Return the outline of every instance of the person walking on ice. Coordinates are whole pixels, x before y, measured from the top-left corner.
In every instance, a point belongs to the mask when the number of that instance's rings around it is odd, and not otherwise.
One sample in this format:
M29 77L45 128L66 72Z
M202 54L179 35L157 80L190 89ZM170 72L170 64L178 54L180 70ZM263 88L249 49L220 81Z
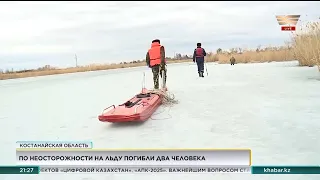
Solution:
M161 78L164 78L164 83L162 88L165 90L167 90L166 86L167 74L166 64L165 55L165 50L164 46L161 45L159 39L156 39L152 41L151 47L148 51L146 55L146 62L148 66L148 67L152 69L153 79L154 85L154 89L159 89L159 76L160 74Z
M193 56L193 60L194 64L196 61L197 65L197 66L199 77L204 77L204 62L205 64L204 57L206 56L206 52L204 48L201 47L201 43L197 43L197 47L194 51Z
M233 55L232 55L230 59L230 61L231 65L235 65L235 62L236 60Z

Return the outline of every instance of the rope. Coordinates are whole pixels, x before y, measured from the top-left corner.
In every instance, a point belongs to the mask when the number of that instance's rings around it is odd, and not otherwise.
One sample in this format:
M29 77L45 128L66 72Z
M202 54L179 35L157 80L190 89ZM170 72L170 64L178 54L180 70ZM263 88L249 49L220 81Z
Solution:
M168 119L172 118L172 117L169 112L174 104L178 104L179 102L180 101L176 100L174 94L171 93L167 91L157 90L150 90L150 92L157 94L162 98L162 104L163 106L168 107L168 116L170 117L162 118L153 118L153 116L161 114L165 112L166 110L166 108L165 108L160 112L153 114L150 118L150 119L155 120L161 120Z
M168 111L168 115L167 113L168 117L164 118L154 118L152 117L163 113L164 113L166 109L164 107L163 111L162 111L158 113L153 114L150 118L150 119L155 120L162 120L171 119L172 117L170 113L169 112L171 109L171 107L169 107Z
M162 98L162 104L165 106L171 106L175 104L178 104L179 102L180 101L176 100L174 94L171 93L167 91L159 90L150 90L149 92L157 94Z
M170 119L172 117L169 113L171 109L171 108L174 104L178 104L179 102L180 101L176 100L174 94L171 93L167 91L157 90L150 90L147 92L158 94L162 100L162 105L166 107L169 107L168 112L168 116L170 117L158 119L152 118L152 116L161 114L165 112L165 107L162 111L154 114L149 118L153 120L157 120ZM162 72L160 72L162 76L162 87L165 88L165 78L166 74ZM142 87L143 90L145 87L145 71L143 74Z

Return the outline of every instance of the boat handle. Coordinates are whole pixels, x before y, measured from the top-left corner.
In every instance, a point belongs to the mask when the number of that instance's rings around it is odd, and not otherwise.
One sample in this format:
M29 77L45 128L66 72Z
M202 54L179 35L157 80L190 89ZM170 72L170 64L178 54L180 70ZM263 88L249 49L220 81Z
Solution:
M140 105L136 107L134 113L135 111L135 115L137 112L137 108L141 106L142 105L144 104L142 103L140 104L138 104Z
M111 107L113 107L115 110L115 105L112 105L106 108L102 111L102 114L108 109Z
M140 105L144 106L146 104L147 105L151 105L147 102L143 102L138 105L140 106L136 106L135 111L136 114L137 112L138 107L142 106Z

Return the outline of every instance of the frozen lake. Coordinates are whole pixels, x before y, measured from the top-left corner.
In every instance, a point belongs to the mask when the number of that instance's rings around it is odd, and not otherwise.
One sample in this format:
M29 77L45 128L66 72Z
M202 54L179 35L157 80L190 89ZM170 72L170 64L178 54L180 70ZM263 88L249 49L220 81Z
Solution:
M206 64L210 75L204 78L199 78L196 71L196 66L192 63L168 65L168 88L181 103L169 108L160 107L152 119L140 125L116 125L98 122L97 117L106 106L122 103L141 90L143 72L147 72L147 87L152 88L151 70L145 67L115 70L90 72L30 78L0 81L0 115L1 145L0 164L15 164L15 142L19 140L92 140L96 148L251 148L253 153L253 165L315 165L320 164L320 74L315 67L297 67L297 62L287 62L283 63L239 64L233 66L228 65ZM0 175L0 180L92 180L175 179L179 178L188 180L201 179L241 179L245 180L258 179L304 180L319 179L319 175L280 175L200 174L164 174L160 175L150 174L79 174L75 175L65 174L57 175L48 174L35 176L14 176Z

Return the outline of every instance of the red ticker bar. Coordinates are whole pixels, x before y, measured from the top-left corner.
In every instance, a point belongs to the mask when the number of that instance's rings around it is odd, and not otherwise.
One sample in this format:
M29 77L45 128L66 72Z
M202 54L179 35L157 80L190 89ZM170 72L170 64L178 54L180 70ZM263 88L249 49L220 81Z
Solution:
M296 27L294 26L282 26L281 29L283 31L295 31L296 29Z

